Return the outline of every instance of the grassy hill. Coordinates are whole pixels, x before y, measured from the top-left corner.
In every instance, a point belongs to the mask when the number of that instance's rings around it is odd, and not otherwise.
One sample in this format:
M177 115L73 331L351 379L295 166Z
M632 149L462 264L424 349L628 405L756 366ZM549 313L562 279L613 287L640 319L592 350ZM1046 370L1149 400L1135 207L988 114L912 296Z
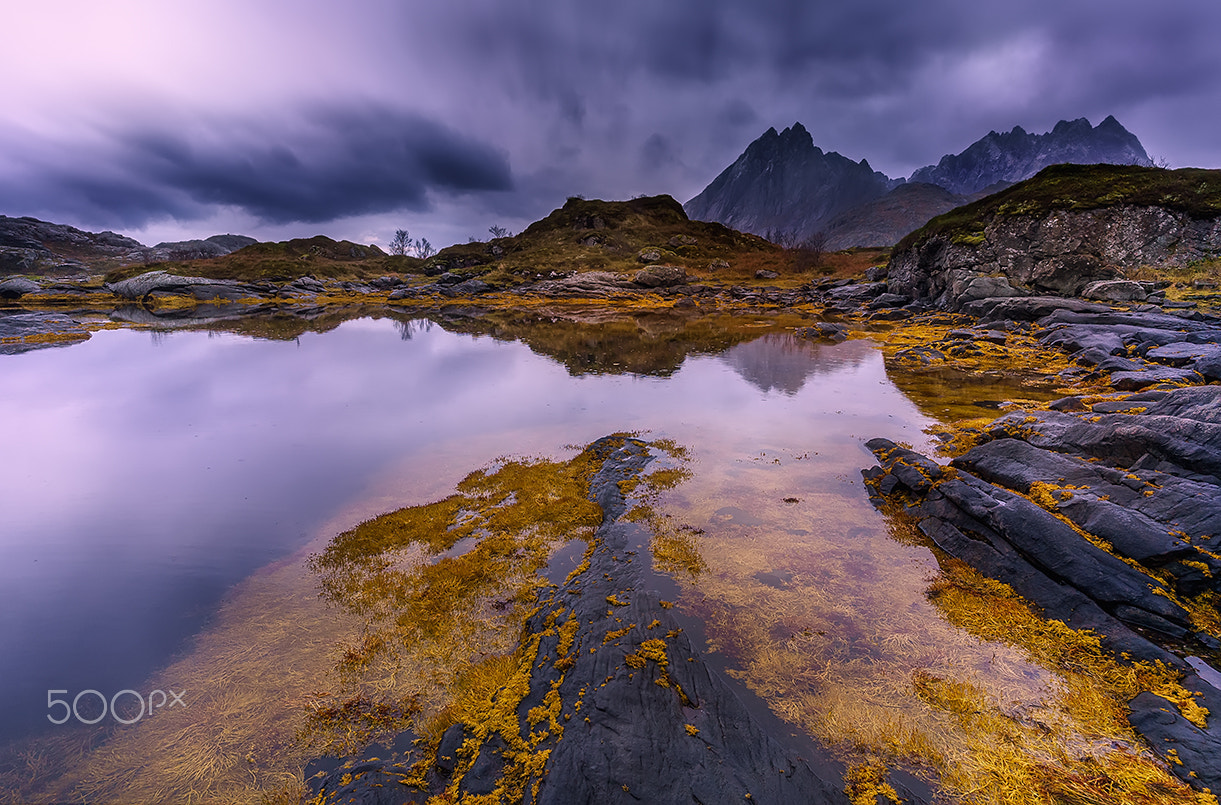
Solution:
M179 275L256 282L260 281L283 282L307 275L317 278L348 279L370 278L389 273L416 271L423 262L411 257L389 256L376 246L366 246L344 241L336 241L321 235L306 239L296 239L275 243L258 243L221 257L187 261L128 266L110 271L105 276L106 282L115 282L152 270L160 270Z
M252 282L284 282L306 275L321 279L368 279L389 274L435 276L447 271L484 280L496 288L510 287L555 274L591 271L634 272L645 265L640 256L650 253L648 262L681 266L694 275L728 281L750 281L758 270L770 270L789 280L825 275L855 273L884 259L883 254L870 250L817 256L783 248L754 235L741 233L720 224L690 220L679 203L668 195L620 201L570 199L561 207L515 236L449 246L426 260L385 254L381 249L320 236L277 243L259 243L219 258L124 267L107 273L106 280L111 283L155 268L175 274Z
M560 273L595 271L632 272L642 267L641 252L654 252L652 263L685 266L690 272L727 271L724 267L710 268L720 260L741 272L769 269L782 272L791 266L792 258L780 247L754 235L741 233L719 224L689 220L681 205L667 194L618 202L569 198L563 206L514 237L499 238L487 243L463 244L447 247L429 262L429 267L483 275L484 280L500 285L536 279L553 271Z

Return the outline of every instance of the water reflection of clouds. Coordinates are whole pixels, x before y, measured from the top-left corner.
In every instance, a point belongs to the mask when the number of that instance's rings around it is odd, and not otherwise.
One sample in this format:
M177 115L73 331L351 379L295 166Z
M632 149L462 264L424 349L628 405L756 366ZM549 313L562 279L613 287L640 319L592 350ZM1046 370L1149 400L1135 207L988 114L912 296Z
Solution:
M567 443L584 443L617 430L643 430L722 453L774 443L830 452L861 437L912 438L901 427L920 417L886 379L880 355L864 344L798 350L775 362L766 355L785 343L764 339L734 359L690 355L671 377L595 374L573 377L560 362L534 354L523 343L468 336L420 326L404 341L395 322L362 320L288 342L256 340L228 334L176 333L156 338L135 330L101 331L83 345L4 358L0 382L0 437L6 447L0 482L6 498L0 521L0 641L31 648L0 657L0 721L33 724L44 716L37 693L51 686L129 688L200 626L225 589L261 565L303 545L328 518L373 485L381 472L450 444L486 441L490 454L554 452ZM859 461L853 450L840 451L848 464Z

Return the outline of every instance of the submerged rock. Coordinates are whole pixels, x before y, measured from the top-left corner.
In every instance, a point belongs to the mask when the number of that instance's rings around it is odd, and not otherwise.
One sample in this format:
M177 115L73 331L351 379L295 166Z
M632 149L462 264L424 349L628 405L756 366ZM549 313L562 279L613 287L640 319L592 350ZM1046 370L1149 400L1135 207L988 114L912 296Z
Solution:
M0 354L18 354L41 348L68 346L90 338L90 333L76 320L59 313L22 311L13 313L0 312Z
M717 673L704 664L666 604L646 584L647 559L632 549L639 543L638 526L621 518L627 507L619 484L635 476L651 460L646 444L634 439L605 439L591 446L606 451L601 468L590 481L589 497L600 505L604 517L585 559L562 586L544 591L526 624L520 649L530 673L527 686L506 685L494 696L493 709L508 716L504 722L452 725L442 738L426 774L428 792L402 787L407 772L401 759L356 762L311 782L311 791L324 803L425 801L431 794L484 795L500 790L509 801L559 805L571 803L848 803L840 783L821 779L803 759L793 756L767 735ZM384 799L386 788L394 789L393 800Z

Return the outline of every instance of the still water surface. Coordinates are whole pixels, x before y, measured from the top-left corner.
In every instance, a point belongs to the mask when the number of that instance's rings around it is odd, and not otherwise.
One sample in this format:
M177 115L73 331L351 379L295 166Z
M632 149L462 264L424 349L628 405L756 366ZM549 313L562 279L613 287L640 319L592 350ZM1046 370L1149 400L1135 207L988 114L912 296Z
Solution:
M928 448L922 430L932 422L889 381L879 351L868 340L823 346L796 338L774 319L741 320L734 338L710 345L691 338L652 371L625 371L633 352L651 353L684 329L682 321L621 321L631 345L620 362L598 354L597 329L589 330L583 365L580 328L543 321L532 324L530 341L461 333L429 322L365 318L284 342L221 333L106 330L80 345L0 358L0 642L0 743L29 741L48 730L47 691L145 692L156 669L192 651L192 638L209 625L228 590L263 566L286 558L295 565L337 531L376 513L442 496L461 476L500 455L569 455L566 449L624 429L672 439L692 450L694 477L668 504L708 529L709 581L744 580L770 595L782 595L795 575L814 573L816 561L790 552L841 546L833 565L849 567L848 588L884 600L892 580L861 539L886 533L861 488L859 469L873 462L861 443L878 435ZM916 565L916 586L935 567L922 549L894 547L890 562ZM717 536L754 547L731 551Z

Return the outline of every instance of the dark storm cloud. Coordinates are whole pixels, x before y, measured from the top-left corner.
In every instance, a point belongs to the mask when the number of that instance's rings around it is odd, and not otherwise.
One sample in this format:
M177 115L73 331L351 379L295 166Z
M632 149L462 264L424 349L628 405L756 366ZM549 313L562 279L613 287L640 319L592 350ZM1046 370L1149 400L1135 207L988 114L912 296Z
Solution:
M59 198L81 218L131 226L161 217L189 217L215 205L237 208L267 223L319 223L343 217L401 209L420 211L429 209L431 193L451 194L512 189L512 179L506 155L490 146L418 115L374 107L346 108L331 106L273 121L209 121L199 124L113 132L109 143L91 154L40 155L24 186L0 189L0 201L9 207L42 196Z
M676 149L669 139L659 133L654 133L645 142L640 151L640 166L646 172L654 172L673 164L679 162Z
M610 198L667 192L683 200L696 194L766 129L802 122L819 145L898 177L964 148L991 130L1047 131L1060 119L1116 117L1156 155L1178 165L1221 166L1221 50L1214 41L1221 26L1221 4L1214 0L1029 0L1023 3L955 0L621 0L609 4L568 0L374 0L343 6L309 0L290 16L265 4L220 0L191 7L145 2L146 41L169 43L154 63L138 48L113 45L130 26L118 25L105 36L82 23L63 59L44 61L9 90L0 127L0 211L116 227L171 219L181 229L200 219L228 220L281 235L297 220L374 236L410 213L413 231L429 226L461 236L486 217L517 228L545 214L571 194ZM0 50L0 66L15 74L40 54L21 44ZM21 9L58 34L72 20L27 3ZM218 64L212 42L251 33ZM376 98L380 104L345 103L319 108L318 98ZM174 39L187 21L197 36Z
M962 148L991 130L1021 125L1033 131L1046 130L1058 120L1088 116L1095 124L1110 113L1129 125L1152 105L1177 97L1195 99L1197 140L1215 122L1221 51L1213 40L1221 25L1221 4L1208 0L1152 4L1139 0L1034 0L1024 3L965 3L960 0L820 2L805 0L669 0L624 0L620 3L557 7L508 2L468 7L451 34L468 45L472 63L489 63L539 98L560 108L566 92L579 92L586 100L587 120L631 90L629 103L636 116L657 118L681 98L703 99L705 108L667 121L665 136L689 149L725 139L724 128L737 129L735 153L768 126L804 121L819 143L911 169ZM1137 135L1184 137L1181 126L1153 119ZM658 128L656 119L629 130L630 148L640 149ZM721 113L732 99L759 111L758 120ZM723 164L737 154L723 151L716 158Z

